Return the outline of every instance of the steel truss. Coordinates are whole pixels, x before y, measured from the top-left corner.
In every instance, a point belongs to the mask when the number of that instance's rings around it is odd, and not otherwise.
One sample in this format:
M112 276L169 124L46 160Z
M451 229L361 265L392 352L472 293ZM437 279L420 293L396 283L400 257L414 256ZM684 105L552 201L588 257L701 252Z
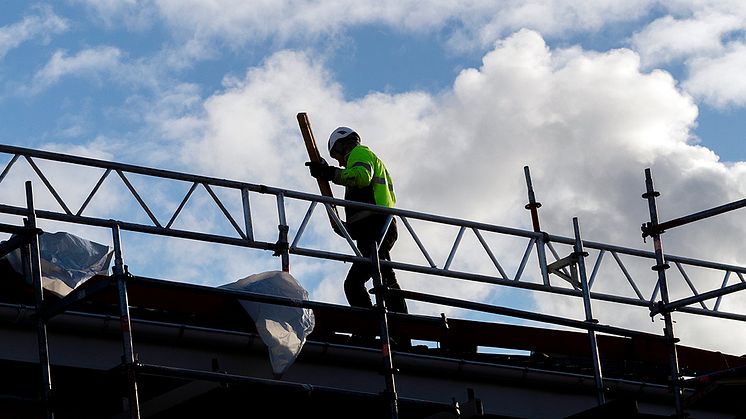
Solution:
M573 219L575 237L571 238L548 234L540 230L537 210L542 205L536 201L527 166L525 170L530 202L525 207L531 211L534 231L530 231L394 208L384 208L273 187L10 146L0 145L0 154L13 155L0 175L1 184L21 158L31 167L62 210L41 210L34 207L30 181L26 183L27 207L0 204L0 213L25 217L27 231L36 231L36 219L42 219L107 228L111 229L115 251L114 275L120 298L124 361L130 384L130 413L139 418L136 372L139 365L131 336L126 284L129 275L124 264L120 234L121 230L264 250L281 257L282 270L289 270L290 255L295 255L349 262L373 263L377 306L381 316L382 355L387 366L385 395L390 401L392 417L397 417L397 397L388 339L387 311L381 296L385 293L398 293L410 299L568 326L587 330L592 351L598 403L604 404L603 376L594 332L665 340L672 345L671 373L677 413L681 415L680 378L675 359L675 341L669 315L674 310L691 314L742 321L746 321L746 314L720 310L722 297L745 288L744 267L663 254L660 246L653 252L581 240L578 218ZM386 290L380 283L380 265L397 270L582 298L586 318L582 321L403 290ZM383 213L400 219L428 264L417 264L400 261L379 261L375 250L370 260L362 257L332 206L353 207ZM113 171L147 215L150 223L144 224L87 215L88 206ZM595 300L648 308L652 315L662 312L666 321L665 336L661 336L600 324L593 317L590 303ZM39 166L37 160L58 162L73 166L98 168L104 171L80 207L74 212ZM174 224L196 190L201 187L206 191L234 230L233 235L211 234L174 228ZM143 196L132 183L128 175L138 175L160 180L190 182L191 186L167 221L157 219ZM300 242L311 218L320 203L350 245L352 254L301 247ZM447 258L440 264L434 261L410 220L459 228ZM253 236L255 222L250 203L255 195L268 195L276 197L278 232L276 242L260 241ZM463 238L468 231L474 234L495 269L494 275L452 269L452 265ZM487 234L525 239L527 243L516 272L511 276L505 270L485 238ZM608 253L633 294L592 292L592 287L600 281L599 273ZM641 291L640 280L632 277L624 261L641 259L655 261L659 277L649 298ZM665 261L673 262L692 295L673 302L668 301L668 282L660 274L668 267ZM47 307L37 295L37 310L46 314L39 317L40 354L47 351L45 321L55 314L64 311L67 303L83 297L73 293L54 308ZM702 293L695 286L686 269L705 268L723 275L722 286ZM308 207L291 243L286 208L288 199L308 202ZM241 198L242 226L231 214L214 188L222 188L238 191ZM32 233L28 258L29 271L41 292L38 240ZM649 203L652 195L651 218L647 233L657 240L662 232L654 214L654 193L650 179L647 196ZM525 278L524 272L532 256L538 261L540 282ZM597 253L590 275L586 274L585 259L589 249ZM47 357L45 379L45 401L52 389ZM561 257L554 245L572 247L569 257ZM9 226L1 232L17 233L21 227ZM733 274L741 281L733 285L727 285ZM277 304L298 305L293 301L279 299ZM546 249L553 255L554 262L548 263ZM704 302L713 299L715 303L709 308ZM244 296L246 300L262 299L256 296ZM552 273L563 280L552 282ZM609 277L603 281L620 280ZM660 292L662 301L656 302Z

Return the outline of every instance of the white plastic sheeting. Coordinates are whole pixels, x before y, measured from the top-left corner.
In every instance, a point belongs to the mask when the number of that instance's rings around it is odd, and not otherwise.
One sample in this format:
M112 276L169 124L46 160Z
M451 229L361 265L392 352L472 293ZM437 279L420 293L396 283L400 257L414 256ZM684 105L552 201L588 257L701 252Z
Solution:
M260 337L269 349L270 361L275 376L282 376L292 364L300 352L308 336L313 330L315 323L313 311L308 309L248 301L241 301L242 305L254 321ZM223 288L282 297L293 299L299 301L308 299L308 293L292 275L286 272L278 271L270 271L252 275L232 283L219 286Z
M42 277L43 287L61 297L65 296L85 281L98 274L107 274L113 254L113 249L109 247L74 235L66 232L49 233L45 232L39 236ZM22 274L23 270L21 259L20 250L17 249L6 256L14 270Z

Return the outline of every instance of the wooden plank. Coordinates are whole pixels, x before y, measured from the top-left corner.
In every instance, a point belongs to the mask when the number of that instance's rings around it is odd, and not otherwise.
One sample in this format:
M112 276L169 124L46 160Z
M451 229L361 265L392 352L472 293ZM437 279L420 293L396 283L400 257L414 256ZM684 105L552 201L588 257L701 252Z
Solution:
M304 141L310 161L315 162L321 162L321 156L318 150L308 116L305 112L297 113L297 119ZM333 197L333 193L329 181L320 179L316 179L322 196ZM331 216L329 216L329 220L332 227L335 231L339 231ZM340 216L335 205L331 205L332 209L338 217Z
M306 113L302 112L297 114L297 118L310 161L315 162L320 162L321 159L311 127L309 119ZM321 179L317 179L320 191L323 196L333 197L333 193L330 186L329 182Z

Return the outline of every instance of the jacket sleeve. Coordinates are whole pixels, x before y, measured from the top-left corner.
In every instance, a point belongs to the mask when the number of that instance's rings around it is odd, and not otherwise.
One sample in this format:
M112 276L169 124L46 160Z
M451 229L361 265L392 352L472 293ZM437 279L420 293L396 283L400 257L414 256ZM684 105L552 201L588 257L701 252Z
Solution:
M333 180L334 183L348 187L362 188L370 185L373 177L373 162L368 158L367 153L357 153L353 151L350 156L348 161L347 168L337 171Z

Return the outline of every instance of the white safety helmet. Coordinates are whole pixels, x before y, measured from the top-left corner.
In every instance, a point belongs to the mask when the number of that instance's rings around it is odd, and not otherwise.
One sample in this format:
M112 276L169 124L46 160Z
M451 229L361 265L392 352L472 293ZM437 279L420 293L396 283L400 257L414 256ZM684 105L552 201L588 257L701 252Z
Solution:
M333 148L337 141L350 135L355 133L355 131L348 127L341 126L335 129L331 134L329 138L328 145L328 150L330 154Z

